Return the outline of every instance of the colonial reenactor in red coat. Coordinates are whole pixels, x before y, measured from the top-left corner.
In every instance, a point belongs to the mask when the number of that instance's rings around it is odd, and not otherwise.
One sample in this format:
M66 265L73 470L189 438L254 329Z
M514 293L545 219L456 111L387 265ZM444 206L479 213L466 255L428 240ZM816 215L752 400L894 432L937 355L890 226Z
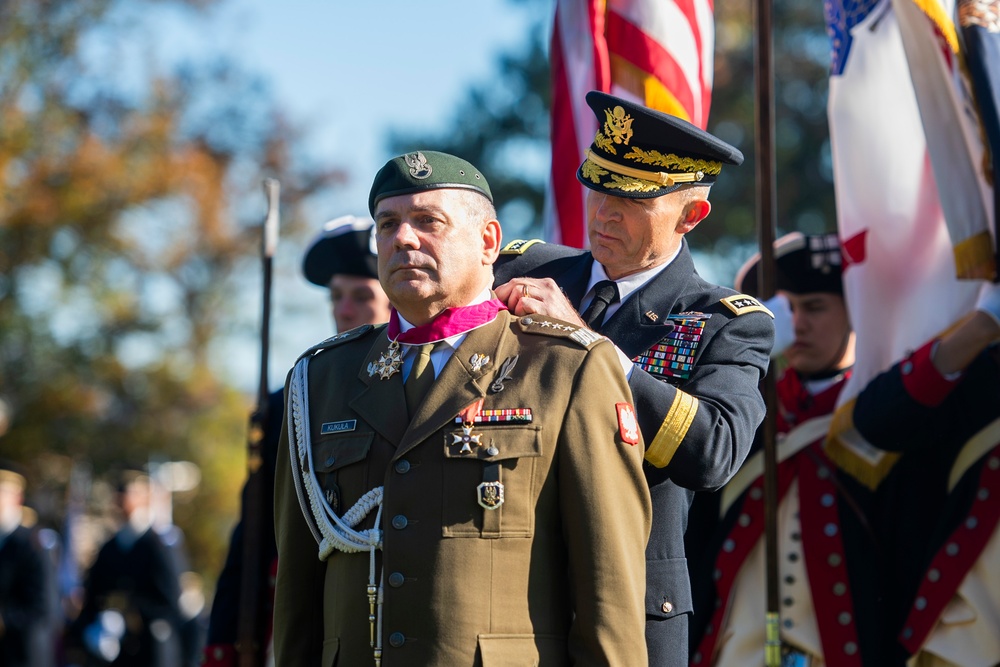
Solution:
M785 366L777 381L778 471L779 506L777 527L781 639L786 658L797 655L801 665L881 665L876 551L868 517L873 494L839 470L826 456L822 447L840 394L854 363L854 339L843 297L840 248L836 234L807 236L796 232L779 239L775 245L777 296L769 303L776 315L777 339L791 338L782 353ZM698 497L696 515L716 514L689 527L688 543L703 542L702 559L693 546L696 603L691 665L739 666L764 663L766 594L762 449L758 446L738 473L720 493ZM736 283L741 290L755 294L758 254L739 271ZM791 336L781 334L786 326ZM713 525L712 535L703 535Z
M928 342L870 382L857 398L853 413L854 428L872 445L903 454L882 484L883 503L879 533L885 543L889 564L887 617L891 664L946 666L1000 665L1000 409L1000 285L985 285L975 310L951 330Z

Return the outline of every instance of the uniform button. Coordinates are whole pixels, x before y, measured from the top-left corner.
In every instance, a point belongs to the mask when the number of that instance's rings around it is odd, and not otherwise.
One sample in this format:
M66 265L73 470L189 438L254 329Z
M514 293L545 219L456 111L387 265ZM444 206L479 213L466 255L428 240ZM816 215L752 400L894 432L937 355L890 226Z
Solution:
M705 630L705 634L707 635L711 635L714 631L714 626L710 623L706 625Z
M905 627L901 633L903 638L907 640L911 638L913 634L913 629L909 627Z
M977 525L978 521L976 517L970 517L965 521L966 528L970 529L974 529Z
M790 535L790 539L793 541L800 541L802 535L798 532L794 532Z
M831 553L828 557L828 564L831 566L836 567L840 565L842 561L842 557L837 553Z
M928 570L927 579L933 583L937 582L940 578L940 572L935 568Z
M843 612L838 615L838 621L840 624L845 626L851 624L852 617L849 612Z
M717 581L721 579L722 575L722 573L720 569L715 569L713 572L713 579Z
M490 446L486 451L486 453L490 456L495 456L499 454L499 449L494 446Z
M824 526L824 534L828 537L833 537L838 533L838 528L836 524L832 523L829 523Z
M532 324L534 320L532 318L528 317L524 317L521 321L523 325L528 325Z
M755 500L759 500L762 496L762 491L759 487L755 487L750 490L749 495L751 499Z
M790 562L797 562L799 558L799 554L795 552L790 552L787 557Z
M328 456L326 460L325 459L325 464L327 467L332 466L335 462L335 457L333 456Z
M793 620L787 618L783 620L782 624L787 628L791 629L794 625Z
M790 597L788 597L783 599L783 603L784 605L789 607L793 605L795 601Z
M735 542L731 539L725 539L723 546L723 550L727 552L732 552L735 548Z
M795 579L793 576L789 575L784 578L786 584L791 585L795 583Z
M844 652L848 655L856 655L858 647L854 642L847 642L844 646Z
M394 465L394 470L399 474L405 474L409 472L411 468L411 465L408 460L403 459L398 461Z
M921 611L925 609L927 605L927 599L921 596L916 598L914 602L914 606L917 610Z
M744 514L739 515L738 522L741 527L747 527L751 522L751 518L748 514Z
M829 468L825 466L820 466L817 471L817 476L821 479L826 479L830 476L830 472Z
M393 572L388 579L390 586L397 588L401 587L404 583L405 580L404 575L398 572Z
M214 658L221 661L224 658L225 654L224 650L220 647L216 647L214 651Z
M821 505L826 508L833 506L834 502L834 498L832 494L826 493L821 496Z
M389 644L393 647L399 648L403 645L405 641L405 636L399 632L395 632L390 635L389 640Z
M1000 466L1000 458L994 456L989 458L987 464L990 470L997 470Z
M977 493L977 498L982 501L988 500L989 496L989 490L986 488L980 488Z
M403 515L396 515L392 520L392 526L397 529L401 530L407 527L408 523L407 518Z
M843 595L846 591L846 585L841 582L836 582L833 587L833 593L838 596Z
M956 556L959 550L958 544L954 543L949 543L945 549L946 553L950 556Z
M907 361L902 365L901 370L903 374L908 374L912 372L913 366L910 361Z
M668 601L664 601L662 605L661 606L662 611L665 613L670 613L673 611L673 607L672 603Z
M700 652L696 652L692 657L692 663L695 664L700 664L702 659L701 653Z

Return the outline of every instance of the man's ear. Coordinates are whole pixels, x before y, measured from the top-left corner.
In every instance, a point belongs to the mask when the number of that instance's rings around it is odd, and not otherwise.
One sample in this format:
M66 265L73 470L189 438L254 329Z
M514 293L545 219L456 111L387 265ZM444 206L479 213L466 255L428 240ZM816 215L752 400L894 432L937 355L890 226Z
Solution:
M711 203L706 199L695 199L686 204L683 217L677 224L677 233L681 234L685 234L691 231L704 219L708 216L711 210Z
M502 233L500 224L498 220L493 219L486 222L483 232L483 240L484 264L492 265L498 257L501 248L502 238Z

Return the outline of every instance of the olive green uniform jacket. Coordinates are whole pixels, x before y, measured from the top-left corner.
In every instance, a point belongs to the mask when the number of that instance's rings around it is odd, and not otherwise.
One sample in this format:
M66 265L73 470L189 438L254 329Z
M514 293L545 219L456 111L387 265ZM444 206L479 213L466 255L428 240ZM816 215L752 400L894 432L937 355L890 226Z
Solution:
M647 659L644 642L645 546L650 531L651 505L642 470L643 445L636 423L628 418L630 395L613 347L587 330L539 317L516 318L502 310L493 322L470 332L441 371L412 420L407 417L401 372L384 379L370 370L389 347L384 327L358 329L309 353L308 390L311 444L317 479L340 516L371 488L384 485L384 545L375 568L384 579L383 666L544 665L644 665ZM277 462L275 518L279 560L275 605L275 653L278 667L312 665L373 665L368 600L369 554L334 551L324 563L317 558L317 543L296 494L292 465L302 467L286 423ZM481 398L483 411L529 408L532 421L477 423L472 434L481 436L470 452L462 454L456 415ZM478 485L498 477L504 488L504 503L492 511L479 505ZM517 357L516 364L497 387L504 361ZM472 360L477 353L490 359L477 370ZM358 528L373 526L374 510Z

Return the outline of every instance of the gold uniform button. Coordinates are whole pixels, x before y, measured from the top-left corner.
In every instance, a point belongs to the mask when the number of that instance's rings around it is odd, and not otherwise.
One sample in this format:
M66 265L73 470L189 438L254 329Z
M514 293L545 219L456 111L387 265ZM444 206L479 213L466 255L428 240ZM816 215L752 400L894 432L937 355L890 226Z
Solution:
M673 607L672 603L668 601L664 601L661 607L662 611L665 613L671 613L673 609Z

